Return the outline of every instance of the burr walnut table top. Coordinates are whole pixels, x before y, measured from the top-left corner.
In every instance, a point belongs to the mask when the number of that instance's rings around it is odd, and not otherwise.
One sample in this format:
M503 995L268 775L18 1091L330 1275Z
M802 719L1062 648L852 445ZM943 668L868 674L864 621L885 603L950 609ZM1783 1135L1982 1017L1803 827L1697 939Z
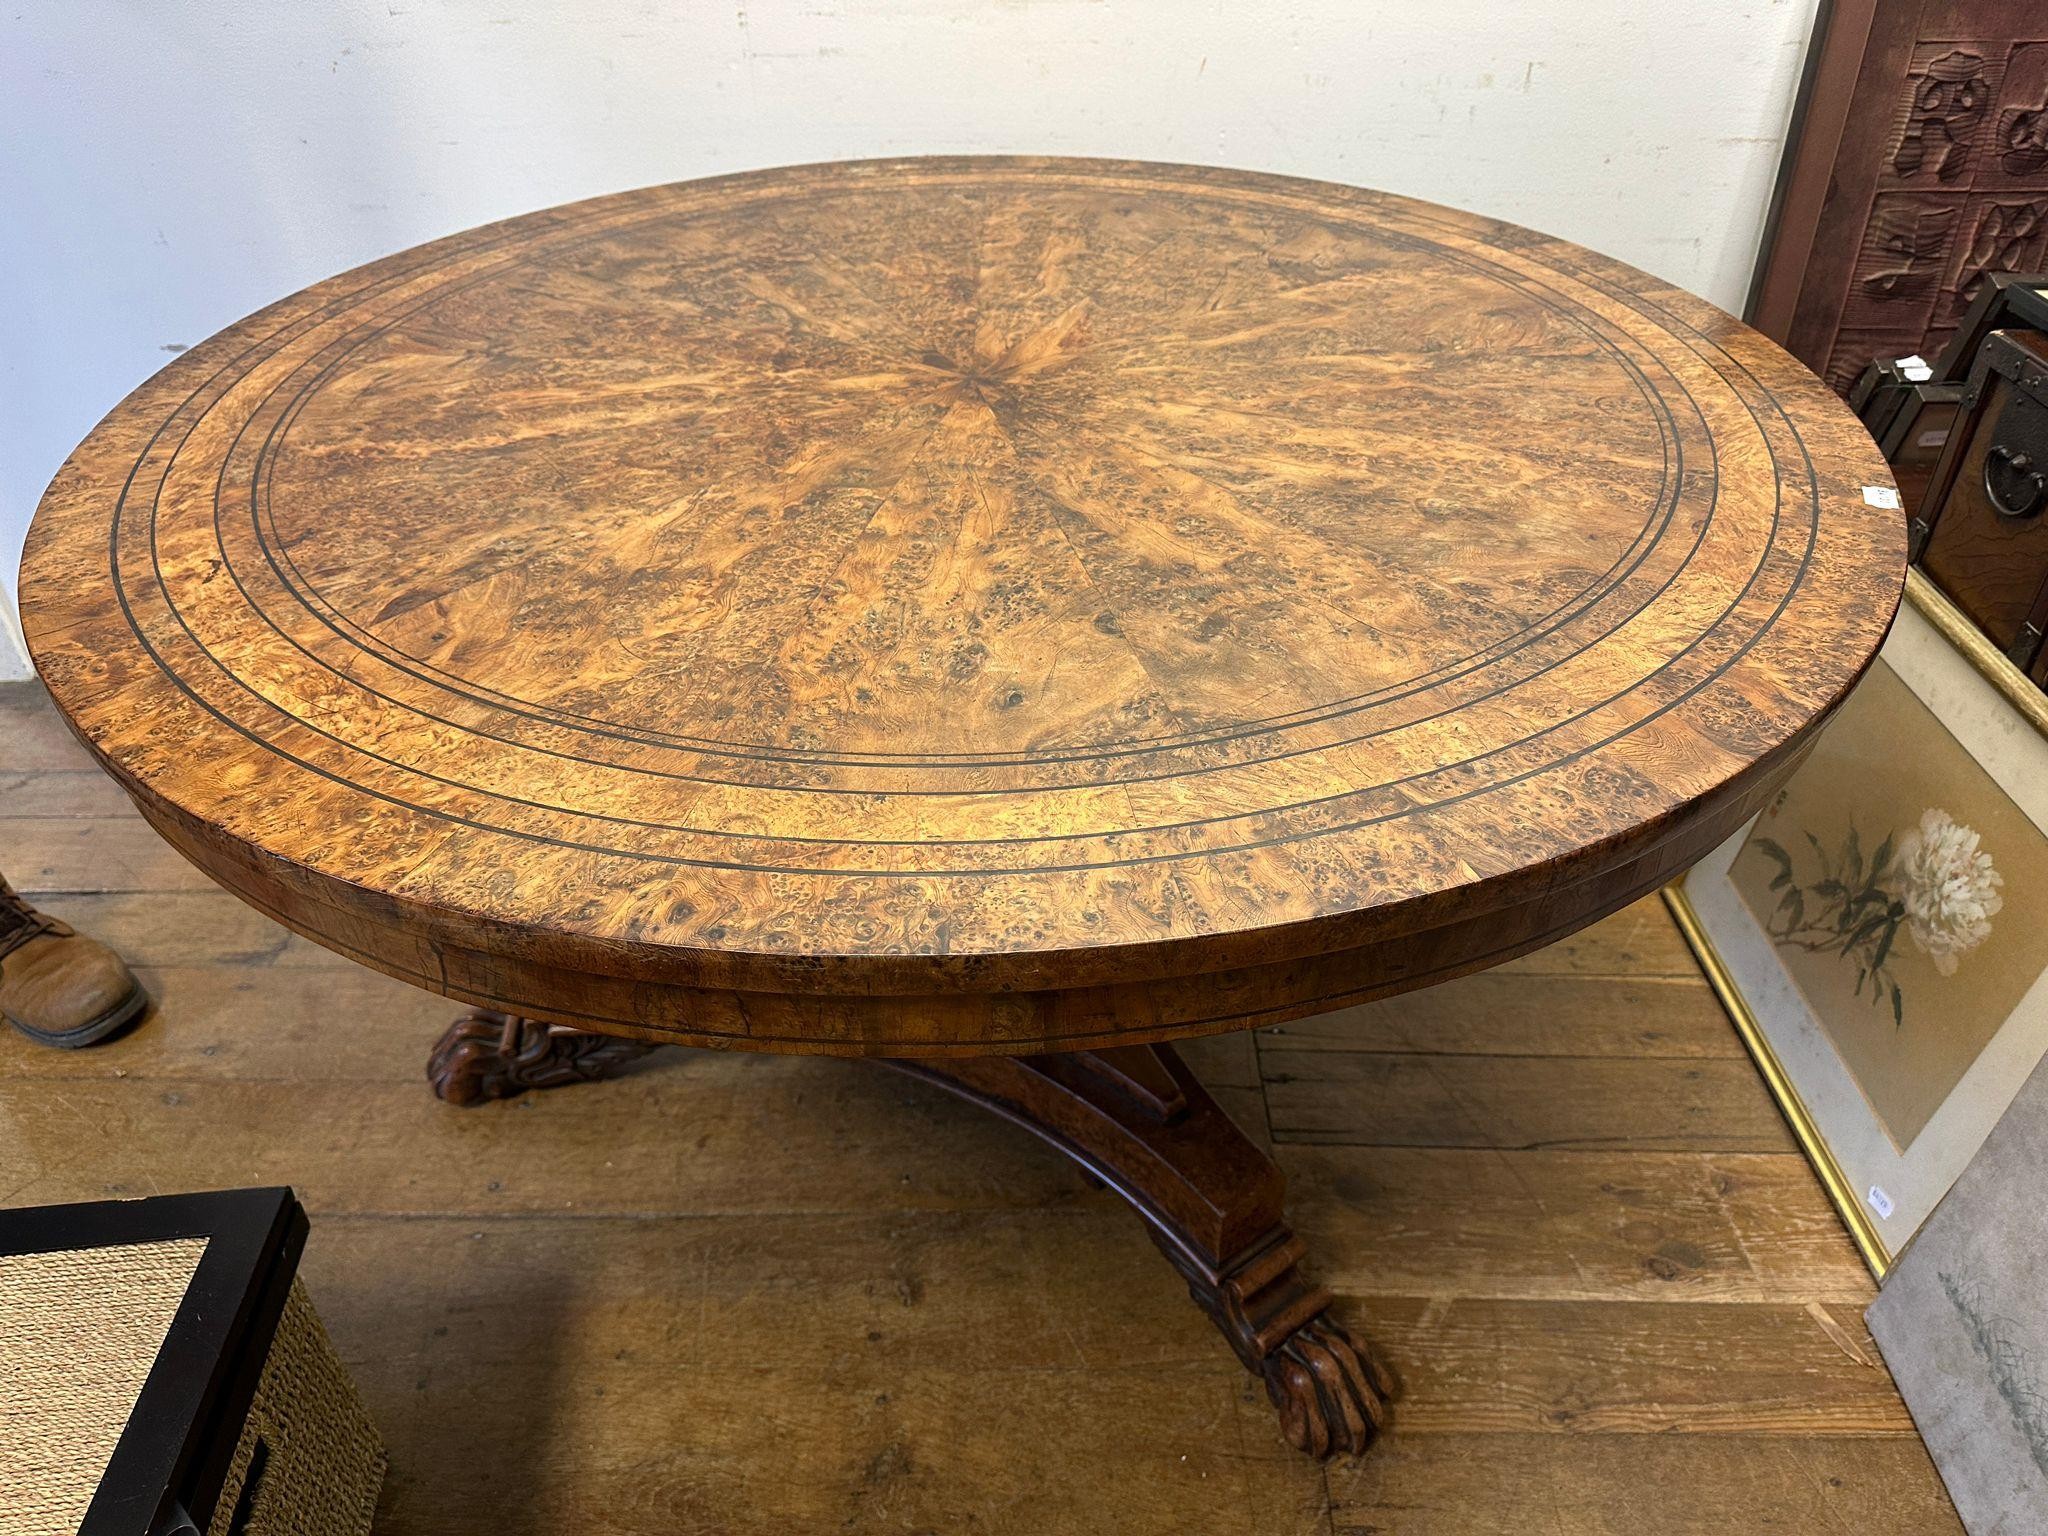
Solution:
M544 1018L699 1042L906 1054L1092 1045L1217 1029L1415 985L1534 946L1651 887L1731 832L1776 785L1881 642L1903 580L1902 523L1862 495L1889 477L1859 424L1801 366L1726 315L1635 270L1528 230L1364 190L1252 174L1087 160L902 160L767 171L606 197L465 233L317 284L183 354L105 419L58 474L33 524L22 582L28 638L58 706L159 829L218 879L307 934L428 986Z

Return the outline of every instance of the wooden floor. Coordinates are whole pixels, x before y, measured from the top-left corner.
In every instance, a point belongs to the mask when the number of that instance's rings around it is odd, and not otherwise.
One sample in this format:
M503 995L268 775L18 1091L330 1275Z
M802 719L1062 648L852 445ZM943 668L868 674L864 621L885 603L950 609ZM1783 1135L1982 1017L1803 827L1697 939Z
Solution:
M922 1086L836 1060L662 1052L627 1079L465 1112L439 1106L423 1085L423 1057L451 1007L327 954L213 890L157 841L59 727L39 691L0 687L0 870L135 962L159 1005L132 1036L80 1054L43 1050L0 1028L0 1206L268 1183L294 1184L314 1215L303 1274L392 1449L381 1533L827 1532L1246 1533L1926 1533L1960 1529L1860 1318L1871 1282L1664 910L1650 899L1549 950L1421 996L1190 1047L1190 1058L1235 1115L1276 1142L1317 1267L1402 1379L1394 1434L1363 1461L1318 1467L1281 1443L1269 1408L1121 1206L1022 1134Z

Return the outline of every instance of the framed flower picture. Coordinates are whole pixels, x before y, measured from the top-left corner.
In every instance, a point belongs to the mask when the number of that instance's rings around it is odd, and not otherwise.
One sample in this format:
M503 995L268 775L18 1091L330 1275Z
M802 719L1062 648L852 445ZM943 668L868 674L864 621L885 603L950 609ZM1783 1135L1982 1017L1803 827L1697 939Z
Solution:
M2048 1049L2048 730L2048 701L1916 573L1885 650L1771 805L1666 895L1874 1270L1882 1274L1950 1187Z

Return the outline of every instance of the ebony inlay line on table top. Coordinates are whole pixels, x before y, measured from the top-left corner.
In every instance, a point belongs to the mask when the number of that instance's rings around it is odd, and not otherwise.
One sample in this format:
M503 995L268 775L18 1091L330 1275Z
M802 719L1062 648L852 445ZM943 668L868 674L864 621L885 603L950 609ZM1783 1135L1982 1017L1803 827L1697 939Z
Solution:
M1219 967L1265 932L1290 954L1421 928L1662 855L1782 772L1875 650L1894 603L1903 545L1896 520L1861 503L1885 473L1853 418L1783 355L1724 315L1575 246L1375 193L1190 168L984 161L808 167L626 195L505 224L334 280L189 352L108 420L53 486L31 540L31 639L54 695L168 836L280 912L364 904L469 943L476 925L567 947L577 966L914 986L906 964L977 985L1043 985L1058 955L1207 951ZM303 911L300 922L398 964L377 938Z
M916 768L953 766L980 767L1018 763L1037 765L1055 761L1094 761L1247 738L1283 726L1311 723L1355 711L1360 705L1392 702L1432 685L1464 675L1465 664L1483 656L1485 666L1523 649L1532 637L1537 638L1587 610L1634 571L1654 546L1654 540L1637 551L1641 534L1587 590L1508 637L1490 652L1477 652L1442 665L1437 671L1372 695L1358 695L1290 715L1243 721L1232 729L1199 736L1130 737L1115 743L1104 743L1087 753L1035 752L1026 757L970 756L963 754L885 754L853 760L822 751L802 752L788 748L770 752L728 740L665 734L648 728L633 728L600 718L559 711L551 721L543 704L527 699L497 694L428 664L422 658L381 643L377 636L322 599L321 594L297 567L269 515L266 471L300 407L329 375L361 347L385 335L414 314L427 310L444 295L436 292L390 320L353 339L342 338L335 344L340 350L301 386L270 430L249 474L253 519L258 543L267 563L307 611L342 638L392 664L396 669L428 683L440 678L453 685L448 690L462 700L505 709L508 713L639 744L665 745L780 764L815 761L844 766L885 768L900 765ZM1570 312L1560 300L1540 297L1555 290L1523 274L1496 268L1467 253L1432 244L1431 253L1499 278L1503 283L1530 291L1546 309L1581 327L1631 375L1641 397L1667 430L1664 442L1666 462L1664 483L1643 526L1643 533L1666 527L1677 508L1676 483L1683 473L1683 444L1669 430L1671 420L1667 403L1650 390L1639 366L1609 339L1602 336L1581 317ZM456 723L371 689L395 705L411 709L438 723ZM448 285L459 292L497 275L502 268ZM920 790L907 786L892 793L973 793L979 791ZM1392 244L1411 244L1388 231L1376 230L1374 234ZM639 771L692 780L701 776L647 769ZM1691 394L1674 377L1673 384L1682 398L1692 405ZM829 786L787 786L822 793L836 792ZM1630 614L1638 612L1666 588L1668 580ZM551 751L530 743L512 742L529 750ZM1700 534L1712 520L1711 501ZM328 664L308 650L308 658L323 666ZM754 787L772 790L781 786L761 782ZM264 523L270 522L272 538L264 538ZM553 754L584 762L573 754ZM1615 295L1625 302L1634 302L1628 295ZM263 612L251 597L252 609ZM1121 781L1088 780L1092 783Z

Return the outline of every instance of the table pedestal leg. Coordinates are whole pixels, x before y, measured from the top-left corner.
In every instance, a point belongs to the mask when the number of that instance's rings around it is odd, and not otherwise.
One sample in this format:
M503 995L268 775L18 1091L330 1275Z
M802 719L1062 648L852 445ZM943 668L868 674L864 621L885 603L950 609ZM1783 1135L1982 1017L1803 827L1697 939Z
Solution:
M1328 1312L1332 1293L1306 1280L1297 1267L1306 1247L1283 1220L1284 1179L1279 1169L1222 1111L1169 1046L1137 1046L1059 1055L885 1061L890 1068L936 1083L1021 1125L1070 1157L1129 1202L1245 1366L1263 1379L1289 1442L1316 1457L1364 1451L1382 1423L1391 1388L1383 1370Z
M464 1106L516 1096L529 1090L600 1079L659 1047L646 1042L586 1032L478 1008L463 1016L444 1033L430 1054L427 1075L435 1095L447 1103Z
M1022 1126L1062 1152L1126 1200L1245 1366L1263 1380L1289 1442L1316 1457L1366 1450L1384 1420L1391 1386L1381 1366L1328 1312L1333 1297L1299 1272L1306 1247L1283 1220L1284 1179L1278 1167L1233 1123L1169 1046L1135 1046L1066 1054L933 1060L884 1059L880 1064L943 1087ZM604 1077L657 1046L478 1009L453 1024L434 1049L427 1074L438 1097L463 1105Z

